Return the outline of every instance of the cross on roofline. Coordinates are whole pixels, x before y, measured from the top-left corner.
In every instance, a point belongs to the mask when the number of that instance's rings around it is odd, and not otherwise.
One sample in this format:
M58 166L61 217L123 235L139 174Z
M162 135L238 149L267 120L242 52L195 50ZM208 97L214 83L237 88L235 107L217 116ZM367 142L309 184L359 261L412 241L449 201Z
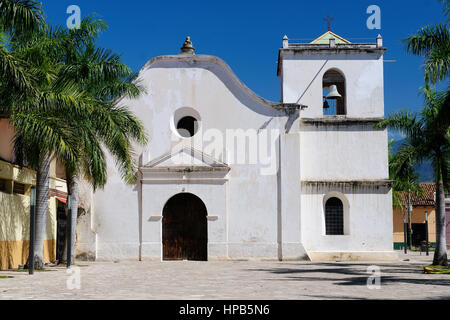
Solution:
M327 22L328 31L332 30L331 29L331 22L334 21L334 18L331 17L329 13L326 18L322 19L326 22Z

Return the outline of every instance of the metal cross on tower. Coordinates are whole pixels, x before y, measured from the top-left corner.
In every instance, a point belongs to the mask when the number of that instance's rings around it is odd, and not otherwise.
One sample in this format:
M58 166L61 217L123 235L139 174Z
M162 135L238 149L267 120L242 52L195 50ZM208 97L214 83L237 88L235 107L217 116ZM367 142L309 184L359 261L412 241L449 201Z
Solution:
M328 14L326 18L322 19L326 22L327 22L328 31L332 30L331 29L331 22L334 21L334 18L333 18Z

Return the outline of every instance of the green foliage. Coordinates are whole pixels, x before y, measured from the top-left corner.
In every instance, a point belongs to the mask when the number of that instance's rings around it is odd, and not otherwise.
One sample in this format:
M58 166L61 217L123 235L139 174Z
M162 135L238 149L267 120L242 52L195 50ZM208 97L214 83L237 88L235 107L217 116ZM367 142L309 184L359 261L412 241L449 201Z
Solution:
M396 209L400 209L404 210L405 204L402 195L408 192L415 196L420 197L424 196L424 191L418 182L419 176L415 171L412 163L410 160L411 151L411 146L406 142L402 145L397 154L392 153L392 149L391 148L394 141L389 142L389 166L390 178L393 182L393 207Z
M5 31L9 32L13 31L17 34L24 34L36 31L40 29L44 22L44 16L41 3L36 1L26 0L0 0L0 27Z
M397 178L396 185L394 185L394 205L399 206L398 196L395 192L406 188L412 191L414 180L411 180L411 166L416 163L420 163L426 160L431 160L434 171L435 181L437 187L436 208L436 220L440 221L441 217L445 217L445 211L441 205L444 200L439 194L443 184L445 190L449 191L450 149L450 139L449 130L450 120L448 100L448 92L434 91L426 87L423 91L425 99L425 105L420 113L409 113L405 111L394 113L388 118L382 121L375 126L378 128L391 128L399 131L406 136L405 141L391 162L391 175ZM445 240L438 236L433 265L447 264L447 254L445 248ZM437 231L436 234L445 234L445 224L436 224ZM405 173L408 177L405 181Z
M434 90L426 88L422 90L425 100L425 105L420 113L410 113L406 111L396 112L386 119L377 124L377 128L387 128L397 130L406 136L405 143L399 150L395 157L396 166L405 170L412 164L416 163L420 163L427 159L431 160L437 181L442 180L447 190L449 186L448 176L450 153L450 137L449 133L450 117L448 105L446 104L448 100L448 92Z
M443 8L444 12L447 17L447 22L431 26L429 25L417 31L418 33L402 41L406 44L407 51L415 55L425 57L425 82L427 85L434 84L447 78L450 73L450 33L448 25L448 21L450 17L450 6L448 0L440 0L443 4Z
M16 130L15 149L17 161L37 169L40 165L44 154L53 154L65 165L68 176L81 174L96 188L104 186L107 179L107 170L104 146L112 154L126 182L134 184L137 172L137 164L133 152L133 143L147 143L147 138L141 123L125 106L118 104L123 97L137 97L144 91L140 84L131 82L135 75L131 69L121 62L121 57L110 50L96 47L95 43L98 37L107 27L105 23L92 16L84 18L79 29L69 30L62 27L52 27L45 23L40 5L33 1L0 1L0 8L4 9L0 18L0 29L5 31L0 43L0 97L4 103L0 107L0 115L8 117Z

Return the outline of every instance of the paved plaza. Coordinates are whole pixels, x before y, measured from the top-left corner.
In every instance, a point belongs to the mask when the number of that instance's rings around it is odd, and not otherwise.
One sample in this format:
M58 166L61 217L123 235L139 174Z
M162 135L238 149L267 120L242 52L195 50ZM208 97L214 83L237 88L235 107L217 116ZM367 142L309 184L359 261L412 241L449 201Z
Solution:
M145 262L130 261L104 262L78 262L80 277L80 289L76 288L78 283L76 273L68 274L66 269L58 267L30 276L25 272L10 271L0 273L0 299L73 299L92 300L113 299L128 300L132 299L181 300L251 300L358 299L450 299L450 275L423 275L423 266L431 263L432 256L428 257L415 253L407 256L400 254L400 262L386 263L332 262L328 263L251 261L229 262ZM371 266L379 266L381 273L380 289L369 289L367 285L370 275L367 268ZM369 281L373 285L377 285L376 281Z

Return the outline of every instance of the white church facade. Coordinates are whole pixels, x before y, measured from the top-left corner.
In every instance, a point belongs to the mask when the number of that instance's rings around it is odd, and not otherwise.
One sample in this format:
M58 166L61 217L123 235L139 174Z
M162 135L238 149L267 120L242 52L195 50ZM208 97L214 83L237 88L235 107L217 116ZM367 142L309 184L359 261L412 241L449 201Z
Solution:
M140 163L138 184L132 188L124 184L111 159L109 166L109 181L104 190L94 193L89 219L85 217L78 230L78 253L94 257L99 260L136 259L204 261L250 259L329 261L354 260L376 261L396 259L393 249L392 193L388 169L388 136L386 130L378 130L374 126L384 115L383 60L385 51L380 35L374 43L360 44L351 43L330 31L310 44L292 43L286 36L279 52L278 75L281 80L282 102L274 103L257 96L240 81L224 61L214 56L196 55L190 39L185 42L181 54L157 57L149 61L140 71L137 80L146 87L146 93L134 100L124 99L120 103L130 108L143 122L150 137L149 145L135 149Z

